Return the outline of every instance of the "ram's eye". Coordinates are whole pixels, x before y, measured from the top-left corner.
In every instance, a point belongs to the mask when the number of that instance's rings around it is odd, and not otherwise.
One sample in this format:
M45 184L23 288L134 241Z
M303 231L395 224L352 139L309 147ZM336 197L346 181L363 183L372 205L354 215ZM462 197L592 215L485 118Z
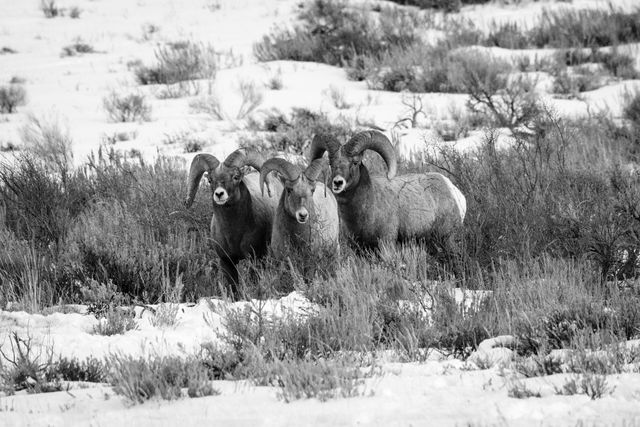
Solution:
M357 166L359 163L359 161L357 160L352 160L352 164L353 166Z
M234 175L233 178L234 181L239 181L240 179L240 175Z

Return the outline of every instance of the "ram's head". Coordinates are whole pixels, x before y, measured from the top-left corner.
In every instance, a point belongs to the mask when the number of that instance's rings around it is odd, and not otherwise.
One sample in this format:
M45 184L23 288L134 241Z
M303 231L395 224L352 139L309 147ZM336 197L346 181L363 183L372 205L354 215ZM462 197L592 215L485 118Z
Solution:
M332 175L331 184L331 190L336 194L349 190L357 186L360 180L361 168L364 152L368 149L379 153L387 165L388 170L387 177L391 180L397 173L397 161L393 146L385 135L377 131L365 131L355 134L346 144L341 146L339 142L335 137L327 135L315 135L310 148L310 161L321 158L326 150L328 152Z
M188 195L184 203L186 207L190 207L193 202L203 175L207 171L207 176L212 192L212 200L217 206L231 205L237 202L241 198L240 189L240 184L248 165L259 171L264 163L262 156L255 152L239 149L230 154L222 164L214 155L204 153L196 155L191 164L189 176L189 186ZM270 189L267 182L267 188L270 196Z
M273 171L277 172L282 180L284 188L282 195L285 213L294 218L300 223L304 224L308 221L313 210L313 196L316 189L316 183L318 178L322 173L326 178L327 174L328 164L324 159L318 159L314 161L303 171L297 166L283 159L277 158L273 158L266 161L262 166L260 174L260 186L264 192L264 184L268 174Z

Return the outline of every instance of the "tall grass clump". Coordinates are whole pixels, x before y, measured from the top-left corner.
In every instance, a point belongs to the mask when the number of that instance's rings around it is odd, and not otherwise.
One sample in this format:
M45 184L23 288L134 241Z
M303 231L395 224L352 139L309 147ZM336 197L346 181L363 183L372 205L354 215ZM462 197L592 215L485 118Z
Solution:
M25 151L29 153L39 160L49 170L61 173L63 175L71 169L73 158L72 146L73 142L70 135L68 127L61 121L60 117L53 113L48 115L40 116L31 113L27 115L27 121L20 130L21 138Z
M214 389L210 381L213 377L203 362L194 356L183 358L172 356L151 355L147 357L135 357L118 353L113 353L106 357L107 379L112 386L115 393L124 396L130 403L139 404L156 397L166 400L174 400L183 397L183 388L187 388L187 395L193 398L220 394L218 390Z
M212 45L186 41L180 41L159 45L154 52L157 64L149 66L139 64L133 69L137 82L143 85L159 84L166 85L164 96L168 98L200 93L200 85L193 80L202 79L214 80L217 70L218 55Z
M0 284L2 288L0 295L0 307L7 307L10 303L14 306L31 313L38 313L44 308L53 304L55 295L53 283L54 275L47 263L47 257L41 253L27 241L16 239L15 235L2 226L0 235L5 243L0 252Z

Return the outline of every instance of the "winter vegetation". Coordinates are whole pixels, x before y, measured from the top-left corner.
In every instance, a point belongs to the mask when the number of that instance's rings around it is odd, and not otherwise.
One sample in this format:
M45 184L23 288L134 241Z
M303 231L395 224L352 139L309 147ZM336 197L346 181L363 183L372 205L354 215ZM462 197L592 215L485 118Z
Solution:
M636 425L640 420L640 10L634 2L434 0L361 2L356 0L256 1L141 2L41 1L29 6L13 1L0 23L0 179L0 425L177 424L218 424L329 425Z

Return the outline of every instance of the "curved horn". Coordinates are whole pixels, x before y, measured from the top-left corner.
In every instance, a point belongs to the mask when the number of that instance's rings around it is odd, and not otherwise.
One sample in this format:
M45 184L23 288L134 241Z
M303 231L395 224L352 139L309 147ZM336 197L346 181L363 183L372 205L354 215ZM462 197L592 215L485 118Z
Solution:
M312 161L310 165L305 169L304 174L309 180L315 181L321 173L325 172L328 165L326 160L322 158L316 159Z
M329 166L327 161L323 158L313 160L309 166L305 169L304 174L307 178L312 181L316 181L321 172L323 176L325 198L326 196L326 190L328 185L327 180L330 174L327 173Z
M239 169L245 166L250 166L259 171L260 171L264 162L264 159L262 155L252 150L242 149L238 149L228 155L224 162L224 166L228 168L237 168ZM266 185L269 198L272 196L271 186L268 179L266 179Z
M205 171L209 172L216 169L220 163L216 157L210 154L202 153L194 157L191 164L188 180L188 195L183 204L188 208L192 205L200 183L201 178Z
M329 160L332 165L334 163L334 159L336 155L340 149L340 143L335 136L327 134L316 134L313 139L309 151L309 162L311 162L322 157L325 151L327 151L329 156Z
M381 155L387 166L388 170L387 177L390 179L396 175L397 169L397 161L395 151L390 141L383 133L373 130L360 132L353 136L343 147L346 155L351 156L357 155L368 149L375 151Z
M258 153L252 150L238 149L228 155L224 162L224 166L231 168L240 168L244 166L250 166L254 168L259 172L264 162L264 158Z
M297 179L300 175L300 171L298 167L289 162L284 159L278 158L272 158L264 162L260 171L260 188L264 195L264 185L267 175L272 171L276 171L280 173L286 180L293 181Z

